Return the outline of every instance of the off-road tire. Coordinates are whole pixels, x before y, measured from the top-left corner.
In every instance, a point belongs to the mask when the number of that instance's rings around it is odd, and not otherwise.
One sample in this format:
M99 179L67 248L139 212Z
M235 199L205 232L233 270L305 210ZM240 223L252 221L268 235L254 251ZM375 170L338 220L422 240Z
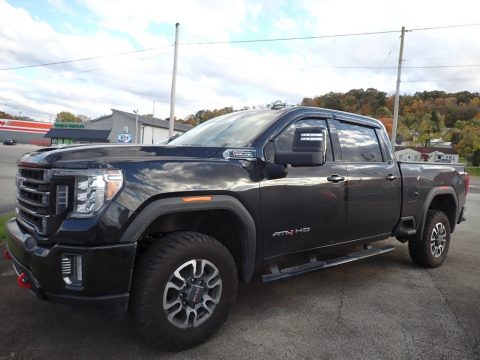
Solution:
M415 263L423 267L430 268L434 268L440 266L444 261L448 252L450 241L450 223L447 217L443 212L435 210L428 210L425 222L423 233L421 234L421 238L417 237L410 239L408 245L410 257ZM432 236L438 224L442 224L445 230L445 243L443 247L443 250L439 256L434 256L432 248Z
M237 293L238 279L236 266L232 256L225 246L213 238L204 234L192 232L177 232L168 234L150 245L137 261L135 266L132 285L130 308L134 322L140 332L149 343L164 350L171 351L178 351L196 346L207 340L226 320ZM209 317L202 323L196 327L190 327L183 329L177 327L168 319L164 305L164 291L174 272L184 263L194 259L204 259L213 264L218 270L222 283L220 299Z

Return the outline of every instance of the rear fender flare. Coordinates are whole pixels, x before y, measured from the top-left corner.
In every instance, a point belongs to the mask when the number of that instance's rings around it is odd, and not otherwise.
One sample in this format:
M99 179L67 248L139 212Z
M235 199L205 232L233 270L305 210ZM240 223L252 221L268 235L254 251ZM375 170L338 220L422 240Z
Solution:
M458 199L455 191L452 187L446 186L436 187L430 190L423 205L422 213L421 214L422 218L418 221L419 227L417 233L421 237L423 233L425 222L426 216L429 208L435 197L439 195L451 195L455 202L455 219L458 219ZM452 224L452 228L451 231L453 232L456 222L455 220Z

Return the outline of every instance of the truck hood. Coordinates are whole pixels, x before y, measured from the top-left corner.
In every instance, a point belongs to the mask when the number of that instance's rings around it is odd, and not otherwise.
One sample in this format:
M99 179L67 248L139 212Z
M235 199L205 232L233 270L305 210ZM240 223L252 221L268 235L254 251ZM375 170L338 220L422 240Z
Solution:
M18 165L22 166L52 168L56 167L81 168L103 167L110 162L115 161L140 161L145 160L149 157L174 158L182 157L187 158L211 158L223 148L217 147L165 146L153 145L107 145L103 144L99 145L86 145L75 145L60 147L41 148L37 151L25 154L18 160Z

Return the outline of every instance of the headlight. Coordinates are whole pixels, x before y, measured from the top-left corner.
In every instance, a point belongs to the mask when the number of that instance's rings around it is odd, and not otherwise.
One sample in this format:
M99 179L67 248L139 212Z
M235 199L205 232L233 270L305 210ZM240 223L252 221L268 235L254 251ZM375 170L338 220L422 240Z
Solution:
M63 176L74 177L75 183L73 205L73 210L69 215L70 217L81 218L92 217L97 213L116 195L123 185L123 173L119 170L100 169L78 170L65 170L55 169L53 173L56 176ZM57 195L57 200L61 199Z

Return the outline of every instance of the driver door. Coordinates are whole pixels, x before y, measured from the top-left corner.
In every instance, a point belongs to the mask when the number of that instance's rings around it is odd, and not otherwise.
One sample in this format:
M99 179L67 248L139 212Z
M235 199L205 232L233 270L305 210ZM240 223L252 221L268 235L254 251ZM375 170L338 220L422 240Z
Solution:
M276 151L281 152L292 151L295 129L303 127L323 127L328 129L326 162L319 166L303 166L293 167L288 165L286 177L280 179L264 180L260 183L263 241L265 259L324 246L343 241L345 221L345 185L347 177L346 168L342 162L335 162L332 150L329 126L326 119L306 118L297 121L287 127L276 139ZM274 150L267 147L265 153L266 161L273 162Z

